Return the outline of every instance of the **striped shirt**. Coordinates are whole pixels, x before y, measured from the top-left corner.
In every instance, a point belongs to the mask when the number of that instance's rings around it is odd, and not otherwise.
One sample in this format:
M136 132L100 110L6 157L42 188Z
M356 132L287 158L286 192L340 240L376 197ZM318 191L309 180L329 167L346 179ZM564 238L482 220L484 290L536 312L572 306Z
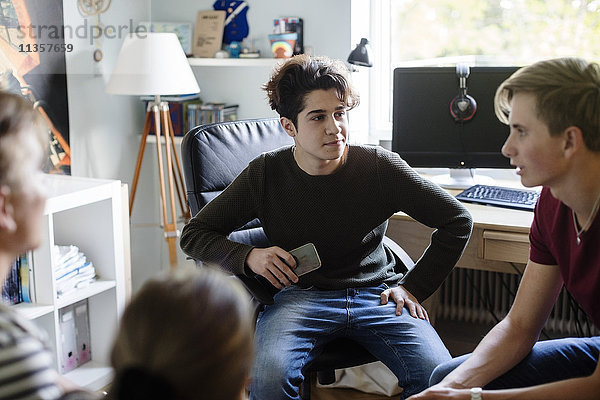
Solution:
M0 304L0 400L9 399L13 400L30 399L58 399L62 394L62 389L57 385L58 373L54 368L51 352L48 346L45 334L32 323L19 315L13 310L4 304Z

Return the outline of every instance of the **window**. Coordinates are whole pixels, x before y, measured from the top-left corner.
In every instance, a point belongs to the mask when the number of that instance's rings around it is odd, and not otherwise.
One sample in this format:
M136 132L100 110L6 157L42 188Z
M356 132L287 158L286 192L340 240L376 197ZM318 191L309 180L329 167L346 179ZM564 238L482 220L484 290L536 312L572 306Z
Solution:
M578 56L590 60L600 61L600 0L370 0L370 18L353 18L352 31L368 32L375 60L370 74L368 94L369 114L369 143L376 143L381 139L391 139L392 72L395 67L424 65L433 66L454 65L458 62L474 65L526 65L541 59L564 56ZM365 1L354 0L352 7L353 15L359 6L354 4Z

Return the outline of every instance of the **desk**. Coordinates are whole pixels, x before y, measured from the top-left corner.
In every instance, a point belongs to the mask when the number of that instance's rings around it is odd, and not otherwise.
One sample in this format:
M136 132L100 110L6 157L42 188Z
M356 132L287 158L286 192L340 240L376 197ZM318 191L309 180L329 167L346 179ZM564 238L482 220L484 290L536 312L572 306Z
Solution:
M473 231L463 254L457 263L457 267L481 271L488 271L514 274L523 272L529 256L529 245L528 236L533 217L533 212L463 202L463 204L471 214L473 219ZM390 218L386 235L397 243L415 260L419 258L429 244L433 229L425 226L403 213L398 213ZM439 289L422 304L428 309L431 323L435 325L438 314L441 318L449 310L454 310L455 304L441 298ZM440 332L452 349L453 354L461 354L472 351L478 340L474 339L466 344L459 340L451 340L451 334ZM464 309L469 309L473 316L486 306L468 303L464 294L471 289L463 289L453 288L459 293L464 293L454 301L460 302ZM518 182L514 181L496 181L497 186L519 187ZM500 307L505 315L513 300L507 300ZM461 190L447 190L452 195L458 194ZM468 322L461 318L457 318L462 322ZM448 281L441 285L448 285Z
M462 256L457 264L458 267L489 271L515 273L512 263L522 272L528 259L529 251L528 233L533 219L533 212L467 203L463 203L472 215L474 223L472 235ZM429 244L432 229L417 222L405 214L399 213L390 218L387 232L388 236L399 244L414 260L418 259ZM514 181L499 181L495 184L501 186L516 186ZM448 190L452 195L456 195L459 190Z

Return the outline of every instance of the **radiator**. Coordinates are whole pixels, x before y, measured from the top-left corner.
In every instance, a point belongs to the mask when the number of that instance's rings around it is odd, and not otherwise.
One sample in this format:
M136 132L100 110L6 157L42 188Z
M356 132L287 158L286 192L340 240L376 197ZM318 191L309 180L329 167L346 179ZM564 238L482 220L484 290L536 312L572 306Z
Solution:
M438 293L438 301L434 313L436 319L440 319L482 324L494 324L507 314L512 304L519 284L520 275L514 274L455 268L441 287ZM543 335L547 337L584 336L600 335L600 331L591 322L564 288L560 294L544 328Z

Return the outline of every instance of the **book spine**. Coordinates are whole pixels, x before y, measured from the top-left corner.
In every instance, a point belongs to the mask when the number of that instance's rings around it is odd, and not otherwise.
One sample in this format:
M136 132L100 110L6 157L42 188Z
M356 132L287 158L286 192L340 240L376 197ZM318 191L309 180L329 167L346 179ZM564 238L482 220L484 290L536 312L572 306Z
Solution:
M8 274L3 286L2 292L2 296L4 301L9 304L17 304L22 302L22 295L20 275L19 273L20 267L20 258L16 258L12 263Z
M33 270L33 266L32 253L30 252L20 257L20 267L19 271L21 282L21 290L23 302L31 303L35 302L35 291Z

